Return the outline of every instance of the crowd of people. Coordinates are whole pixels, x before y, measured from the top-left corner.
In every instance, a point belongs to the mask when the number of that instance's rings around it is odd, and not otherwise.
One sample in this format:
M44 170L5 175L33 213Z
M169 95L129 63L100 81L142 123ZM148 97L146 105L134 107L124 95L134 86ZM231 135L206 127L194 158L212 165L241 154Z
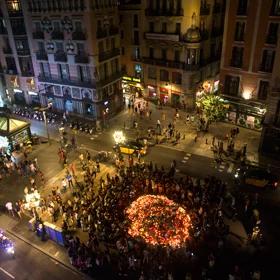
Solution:
M233 258L229 258L230 247L226 241L229 234L229 227L225 225L223 217L225 208L236 211L236 199L227 190L226 184L213 177L208 177L203 180L197 179L187 176L183 178L175 178L176 161L172 162L170 169L166 170L152 163L147 164L140 161L130 164L119 158L115 173L106 174L106 178L99 177L100 164L92 160L89 154L80 158L83 171L83 178L79 180L70 172L74 179L74 185L67 184L67 188L71 189L72 196L63 201L59 189L53 189L50 201L56 201L57 216L63 219L63 228L66 237L69 256L72 264L79 269L97 277L112 279L225 279L258 279L259 272L255 271L256 267L243 267L245 263L239 263L239 258L231 252ZM152 246L137 238L132 238L128 233L129 222L125 214L125 209L138 197L145 194L163 195L177 203L187 210L191 219L190 237L181 248L173 250L159 246ZM88 232L88 241L84 243L80 241L76 232ZM254 207L250 203L246 207ZM254 271L254 276L250 272Z

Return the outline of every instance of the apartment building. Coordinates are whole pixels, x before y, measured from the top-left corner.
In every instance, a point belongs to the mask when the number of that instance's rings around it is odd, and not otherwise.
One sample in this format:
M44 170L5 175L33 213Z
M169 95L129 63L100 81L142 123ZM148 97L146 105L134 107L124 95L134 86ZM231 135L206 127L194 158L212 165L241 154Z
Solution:
M279 70L280 60L280 39L278 35L277 40L277 46L275 54L275 59L272 72L272 77L270 80L270 87L268 92L267 103L267 111L264 122L262 132L260 144L260 151L265 154L274 157L279 160L280 158L280 74Z
M278 40L280 17L280 1L276 0L269 0L265 1L257 0L229 0L226 12L225 21L225 33L223 41L223 46L221 66L220 81L223 86L223 91L225 98L229 103L229 112L228 117L231 122L250 128L261 129L268 103L269 103L269 93L272 88L272 72L274 68Z
M12 103L25 105L31 103L36 89L35 84L34 72L32 60L31 45L28 36L28 32L27 23L24 17L24 13L20 1L10 0L0 2L0 60L1 98L4 103ZM39 102L38 98L35 102Z
M222 46L222 39L224 19L225 1L209 1L155 0L122 0L120 7L121 46L121 63L126 74L123 81L123 89L128 92L142 94L149 98L158 100L162 103L177 106L183 106L190 109L194 108L197 90L205 83L215 83L219 69Z
M28 58L32 69L32 83L35 88L29 96L24 95L26 104L47 106L51 104L53 109L71 114L83 115L92 118L106 118L115 113L121 108L123 103L121 87L120 48L119 23L117 1L99 1L79 0L53 1L47 0L29 1L13 1L3 1L8 8L20 7L21 15L26 27L25 29L26 41L24 45L24 51L29 46ZM23 74L16 69L17 62L8 61L12 74ZM17 22L22 30L24 25ZM19 82L19 88L24 89ZM4 22L10 23L10 19Z

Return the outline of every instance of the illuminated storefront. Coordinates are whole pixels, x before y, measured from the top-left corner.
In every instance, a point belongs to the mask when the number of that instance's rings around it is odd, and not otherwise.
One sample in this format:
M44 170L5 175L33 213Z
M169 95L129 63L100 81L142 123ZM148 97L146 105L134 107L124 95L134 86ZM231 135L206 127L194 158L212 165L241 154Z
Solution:
M139 97L143 95L143 87L141 83L141 79L140 78L125 76L123 76L122 83L123 94L131 94L137 96L135 97Z

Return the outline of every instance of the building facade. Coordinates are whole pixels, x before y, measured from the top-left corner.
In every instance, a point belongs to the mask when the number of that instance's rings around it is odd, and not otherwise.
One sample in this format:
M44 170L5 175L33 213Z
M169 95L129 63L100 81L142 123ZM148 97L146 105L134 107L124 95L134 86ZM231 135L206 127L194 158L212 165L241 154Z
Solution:
M123 85L124 89L128 92L141 94L152 99L175 106L182 106L190 109L194 109L196 93L203 82L211 80L215 81L219 72L220 59L222 47L222 40L225 5L225 1L211 1L153 0L123 0L120 6L121 48L121 63L126 74Z
M106 118L115 113L122 107L122 101L121 81L122 75L120 65L120 40L118 24L118 10L117 1L88 1L84 0L48 1L43 0L35 1L20 1L12 0L5 3L12 2L12 7L20 6L26 27L26 36L30 50L29 57L32 68L34 91L24 101L29 104L46 106L51 104L53 109L71 114L83 115L92 118ZM17 72L21 78L22 73Z
M29 104L32 98L31 97L36 89L35 83L34 70L32 60L31 45L28 36L28 31L26 19L24 17L24 12L20 1L12 1L9 0L0 2L0 50L1 94L2 100L6 103L12 103L24 105Z
M265 1L257 0L229 0L226 11L225 22L225 33L223 41L223 47L221 64L220 81L223 86L223 93L225 98L229 103L229 112L228 117L231 122L250 128L257 129L261 129L268 103L270 102L269 93L272 88L272 74L274 67L278 38L280 18L280 1L276 0L269 0Z

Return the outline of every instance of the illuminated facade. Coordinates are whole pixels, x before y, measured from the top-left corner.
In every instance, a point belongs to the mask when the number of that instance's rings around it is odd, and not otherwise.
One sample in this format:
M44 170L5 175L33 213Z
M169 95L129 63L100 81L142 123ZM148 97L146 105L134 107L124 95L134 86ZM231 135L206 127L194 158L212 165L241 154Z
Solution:
M270 97L269 93L272 88L272 72L276 61L275 58L276 54L280 19L280 1L276 0L259 1L235 0L229 0L226 11L225 22L225 31L223 41L223 46L220 75L220 81L223 86L223 94L230 104L230 111L228 117L231 122L250 128L257 129L261 129L262 124L268 103L270 102Z
M26 41L22 42L25 62L28 58L31 69L27 72L29 81L32 76L33 87L32 92L24 101L29 104L46 106L51 103L54 110L71 114L82 115L93 118L106 118L118 111L122 106L120 55L120 40L118 24L118 12L117 1L97 2L84 0L50 1L41 0L37 1L7 1L1 5L5 7L2 12L8 9L21 9L16 15L18 27L14 30L19 33L25 26L24 33ZM25 89L21 83L22 71L19 71L20 59L9 57L9 66L7 70L9 75L18 74L17 79L13 78L20 89ZM8 38L13 38L16 43L16 34L10 35L8 26ZM2 21L4 25L12 20ZM11 41L9 45L15 45ZM22 38L24 34L19 34Z
M0 2L0 61L1 83L2 85L1 92L4 103L13 103L26 105L24 104L39 103L39 99L34 98L35 85L34 72L32 60L32 56L30 47L31 43L28 36L28 32L27 23L24 17L23 8L19 0L6 0Z
M132 92L137 91L149 98L175 106L183 106L190 109L194 108L196 90L203 81L210 79L215 80L219 71L220 59L222 47L222 39L224 19L225 1L183 1L179 0L169 1L165 0L153 1L129 0L131 1L121 1L120 9L121 43L121 63L128 77L140 79L135 82L130 82Z

